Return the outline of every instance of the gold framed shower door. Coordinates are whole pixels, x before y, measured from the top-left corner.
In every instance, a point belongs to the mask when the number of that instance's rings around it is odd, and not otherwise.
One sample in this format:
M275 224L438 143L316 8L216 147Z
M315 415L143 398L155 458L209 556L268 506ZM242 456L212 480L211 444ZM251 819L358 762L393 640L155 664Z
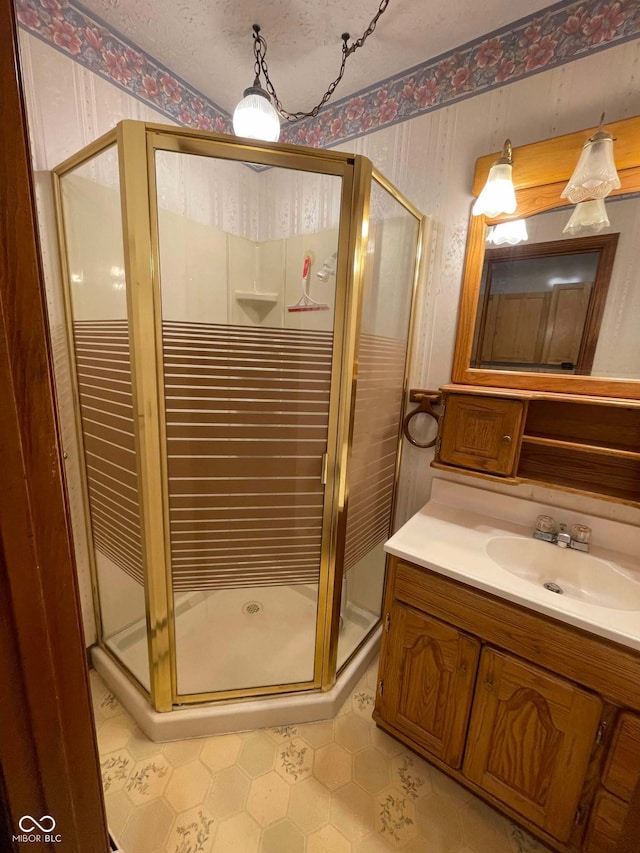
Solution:
M83 487L83 500L99 644L159 711L168 711L179 705L328 689L335 683L342 578L336 558L344 541L348 502L348 475L357 373L356 353L360 323L372 180L380 184L419 224L412 286L410 323L407 350L411 347L416 298L425 233L425 219L415 207L362 156L276 143L264 143L206 132L127 120L58 166L53 173L69 350ZM177 691L175 622L171 558L159 260L159 236L155 158L156 151L167 151L336 176L342 178L329 412L329 431L322 525L313 679L309 681L184 695ZM60 185L61 177L116 144L118 152L123 230L137 472L140 496L145 605L149 659L150 691L146 690L104 642L91 522L74 346L71 289ZM395 506L402 440L399 428L392 510ZM403 406L406 397L409 357L405 359Z

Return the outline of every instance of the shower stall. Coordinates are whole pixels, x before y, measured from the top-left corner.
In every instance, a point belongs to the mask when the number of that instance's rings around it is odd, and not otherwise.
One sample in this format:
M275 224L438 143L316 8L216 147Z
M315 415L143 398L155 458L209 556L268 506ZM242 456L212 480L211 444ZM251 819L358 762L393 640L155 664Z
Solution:
M163 719L186 720L185 736L239 727L256 699L268 725L331 715L318 698L337 695L370 653L379 634L385 558L382 548L393 521L411 319L424 226L422 215L363 157L131 121L126 121L53 170L58 226L98 638L93 662L152 738L181 737L180 722L163 727Z

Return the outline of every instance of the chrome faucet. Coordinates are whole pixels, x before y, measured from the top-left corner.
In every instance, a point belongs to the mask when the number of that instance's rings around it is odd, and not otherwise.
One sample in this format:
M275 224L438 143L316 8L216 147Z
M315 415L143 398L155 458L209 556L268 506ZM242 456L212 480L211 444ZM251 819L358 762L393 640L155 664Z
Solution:
M571 537L570 533L566 530L566 524L562 523L560 525L559 532L556 534L555 543L557 546L563 548L570 547L571 543Z
M533 536L535 538L552 543L562 548L569 548L585 552L589 552L589 542L591 531L589 527L583 524L575 524L567 531L567 525L563 523L557 524L551 516L541 515L537 518Z

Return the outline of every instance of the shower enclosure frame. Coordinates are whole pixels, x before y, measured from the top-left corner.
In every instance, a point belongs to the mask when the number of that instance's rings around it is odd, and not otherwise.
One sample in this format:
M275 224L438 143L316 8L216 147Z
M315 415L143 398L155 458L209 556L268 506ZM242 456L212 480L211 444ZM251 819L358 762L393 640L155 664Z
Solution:
M67 330L67 339L82 486L84 512L98 644L157 711L164 712L179 706L330 689L336 683L342 573L336 557L344 548L348 503L348 468L352 445L357 379L357 358L372 184L377 183L416 220L418 226L411 295L411 303L390 522L393 526L402 443L401 419L404 413L417 293L425 235L425 217L365 157L327 150L249 140L202 131L126 120L58 166L52 171ZM178 694L170 540L166 425L165 421L158 220L155 151L166 151L337 176L342 179L339 223L335 313L324 500L313 679L309 681L193 694ZM114 145L118 152L131 374L143 568L150 684L148 691L109 648L103 634L99 586L94 547L74 343L71 287L60 179ZM381 616L342 666L346 665L380 624Z

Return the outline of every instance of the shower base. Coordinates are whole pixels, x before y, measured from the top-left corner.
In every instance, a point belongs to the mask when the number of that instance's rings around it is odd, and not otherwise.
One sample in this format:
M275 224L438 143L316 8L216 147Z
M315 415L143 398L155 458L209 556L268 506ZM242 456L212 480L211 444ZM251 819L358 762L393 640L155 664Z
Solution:
M176 602L175 614L178 692L184 694L311 681L313 670L317 589L310 584L285 587L244 588L182 595ZM96 646L92 651L93 664L115 695L133 716L141 729L155 742L325 719L333 716L378 649L380 632L378 628L344 669L333 689L326 692L309 692L180 707L165 713L156 713L107 652ZM129 626L108 640L107 645L119 660L148 688L146 625L142 621ZM375 615L348 602L344 610L340 634L338 667L348 658L377 621Z
M313 678L317 605L317 587L311 584L236 588L205 592L185 593L175 599L175 637L178 694L185 695L309 681ZM106 645L134 676L149 691L147 629L145 620L139 620L105 640ZM341 667L379 619L375 614L348 602L344 608L339 638L337 667Z

